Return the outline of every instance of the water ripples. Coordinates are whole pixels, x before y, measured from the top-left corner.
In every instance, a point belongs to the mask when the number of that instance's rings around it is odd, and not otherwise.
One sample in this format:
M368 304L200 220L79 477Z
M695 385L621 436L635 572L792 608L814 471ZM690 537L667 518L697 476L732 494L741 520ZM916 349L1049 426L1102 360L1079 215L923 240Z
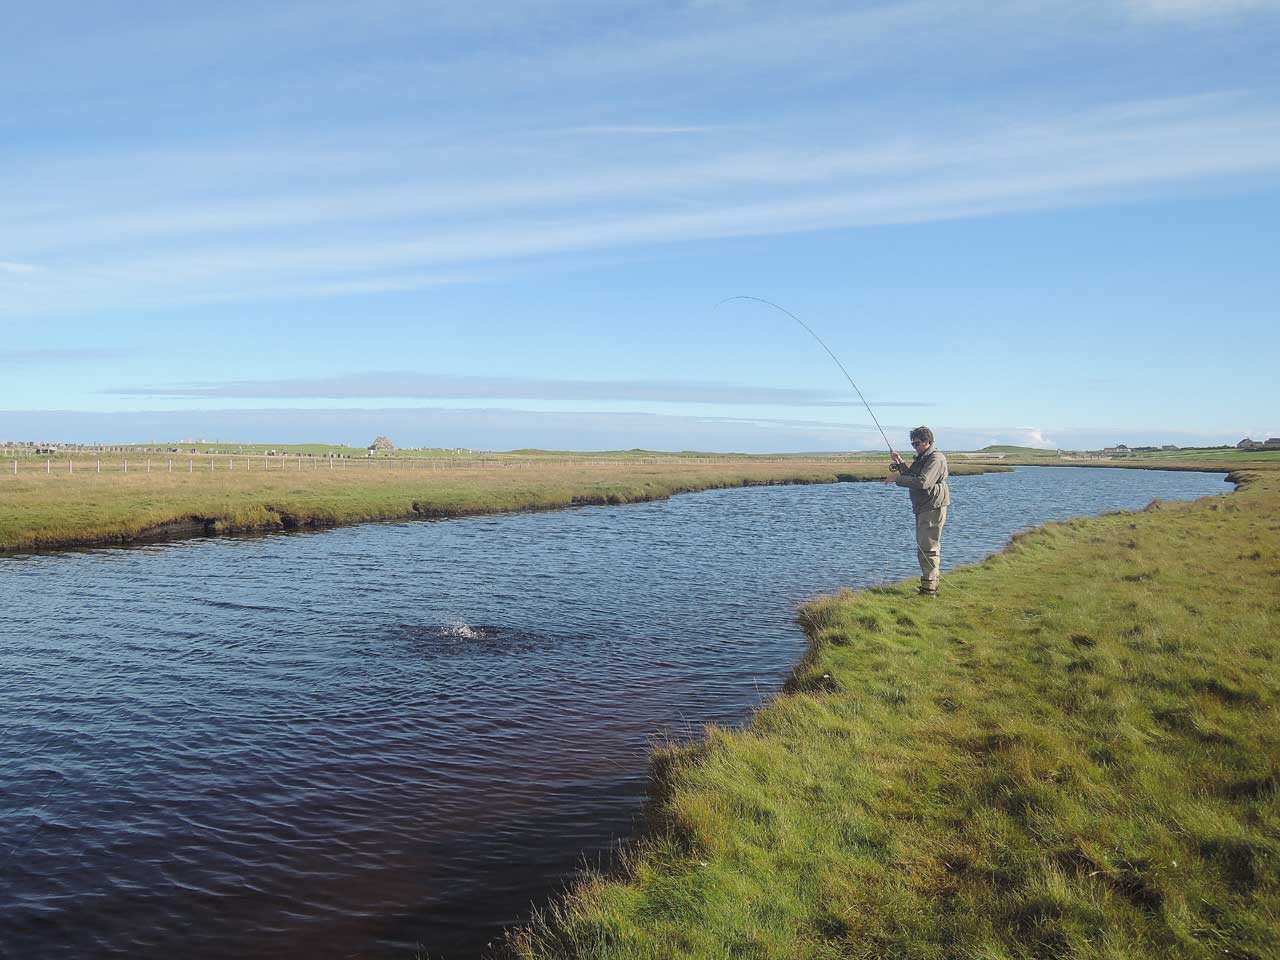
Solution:
M648 504L467 520L368 525L309 534L197 541L0 561L0 714L6 718L0 768L0 945L13 957L410 957L419 943L434 957L468 957L628 831L643 798L648 743L659 730L691 737L707 722L735 723L779 686L805 646L794 607L815 593L915 575L914 548L905 493L871 483L717 491ZM1225 490L1218 475L1081 470L1025 470L953 481L955 502L944 540L945 567L1000 549L1014 531L1046 520Z

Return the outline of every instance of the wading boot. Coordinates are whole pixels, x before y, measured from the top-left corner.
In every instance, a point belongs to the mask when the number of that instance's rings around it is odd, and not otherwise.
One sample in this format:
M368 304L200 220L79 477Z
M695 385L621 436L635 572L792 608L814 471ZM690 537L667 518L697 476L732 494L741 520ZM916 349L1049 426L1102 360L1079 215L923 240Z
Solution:
M936 597L938 594L938 590L936 585L931 587L921 583L917 594L922 597Z

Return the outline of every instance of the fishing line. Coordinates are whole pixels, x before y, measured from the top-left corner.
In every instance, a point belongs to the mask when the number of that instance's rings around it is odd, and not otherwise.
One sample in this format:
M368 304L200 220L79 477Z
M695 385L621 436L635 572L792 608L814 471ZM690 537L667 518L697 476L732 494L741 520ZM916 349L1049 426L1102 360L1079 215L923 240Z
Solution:
M865 398L844 365L817 333L807 324L792 312L766 299L748 295L739 295L724 299L715 305L717 308L725 303L738 300L748 300L758 302L771 307L790 317L809 333L814 338L837 365L856 393L874 422L892 456L896 453L870 405ZM955 585L949 580L949 588Z
M890 443L883 429L870 406L851 376L839 359L816 332L807 324L792 312L766 299L747 295L740 295L727 298L716 304L717 308L725 303L737 300L751 300L770 306L793 319L815 339L836 364L855 391L867 410L885 442L891 454L896 452Z

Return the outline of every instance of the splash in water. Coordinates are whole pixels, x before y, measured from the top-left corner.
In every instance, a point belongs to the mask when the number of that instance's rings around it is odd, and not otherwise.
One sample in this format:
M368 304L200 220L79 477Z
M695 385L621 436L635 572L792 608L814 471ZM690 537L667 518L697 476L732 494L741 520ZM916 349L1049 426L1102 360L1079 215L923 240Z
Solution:
M480 639L484 633L479 629L471 626L458 616L449 619L441 629L440 635L448 639L465 640Z

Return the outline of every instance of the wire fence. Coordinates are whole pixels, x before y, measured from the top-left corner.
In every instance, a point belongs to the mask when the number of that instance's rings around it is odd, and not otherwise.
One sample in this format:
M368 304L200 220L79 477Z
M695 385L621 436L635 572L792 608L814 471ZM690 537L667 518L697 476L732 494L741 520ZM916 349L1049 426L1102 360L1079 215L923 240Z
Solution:
M248 455L202 454L132 457L85 455L45 456L8 453L0 456L0 475L31 476L124 474L231 473L292 472L302 474L409 471L423 472L471 469L490 470L530 469L559 467L683 465L795 463L806 458L684 457L545 459L432 458L418 457L351 458L329 455Z

